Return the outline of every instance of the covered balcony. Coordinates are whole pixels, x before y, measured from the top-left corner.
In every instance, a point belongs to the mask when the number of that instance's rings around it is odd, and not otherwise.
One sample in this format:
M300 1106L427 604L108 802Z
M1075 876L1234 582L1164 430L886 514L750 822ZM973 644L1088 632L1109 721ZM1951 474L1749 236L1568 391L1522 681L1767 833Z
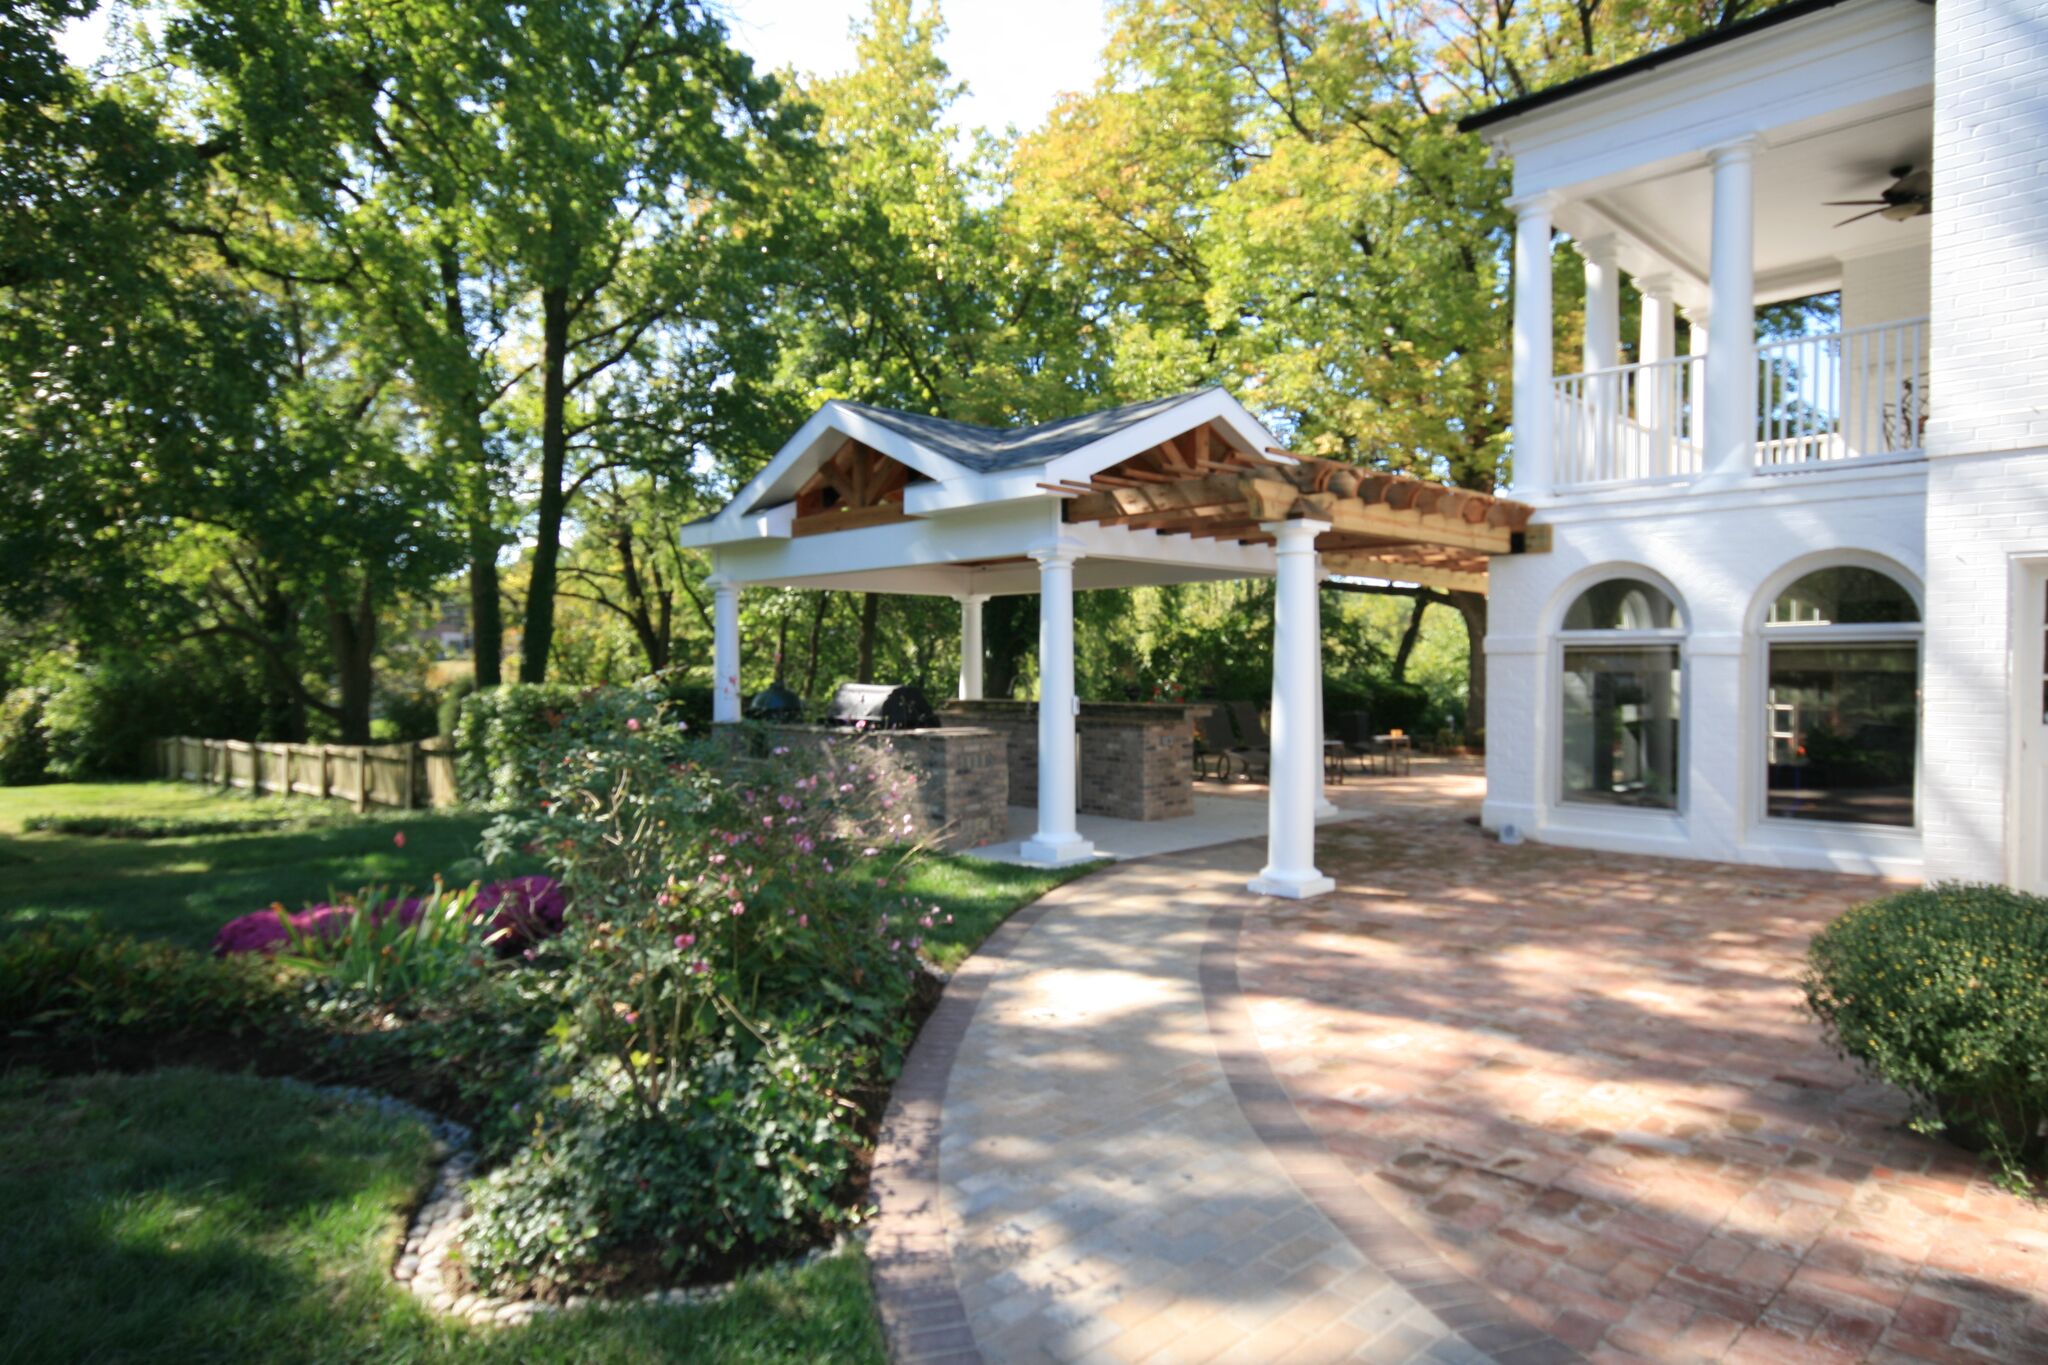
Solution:
M1934 184L1927 6L1855 0L1839 9L1789 13L1775 34L1661 54L1467 121L1515 163L1514 488L1525 499L1657 485L1703 489L1755 487L1918 458L1932 403L1927 381L1930 248ZM1569 238L1583 276L1583 325L1559 325L1580 298L1556 276L1559 234ZM1560 339L1580 353L1559 364Z

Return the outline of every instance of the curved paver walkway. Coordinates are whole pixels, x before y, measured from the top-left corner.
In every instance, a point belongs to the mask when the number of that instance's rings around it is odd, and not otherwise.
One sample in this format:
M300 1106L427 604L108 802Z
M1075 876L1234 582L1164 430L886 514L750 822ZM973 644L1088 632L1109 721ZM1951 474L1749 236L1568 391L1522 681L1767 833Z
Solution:
M887 1118L874 1182L882 1209L870 1246L882 1315L900 1361L1496 1359L1520 1365L1587 1356L1605 1365L1712 1360L1777 1365L2048 1363L2048 1214L1993 1187L1977 1160L1903 1129L1904 1103L1831 1055L1799 1004L1799 963L1810 932L1880 886L1866 879L1498 845L1465 822L1477 780L1455 770L1374 784L1368 801L1398 807L1397 817L1326 829L1322 856L1340 891L1308 905L1266 900L1241 890L1262 849L1247 843L1120 866L1069 885L1014 918L967 964L923 1032Z
M875 1173L882 1211L870 1248L892 1349L903 1360L1405 1361L1564 1360L1575 1354L1520 1322L1377 1207L1302 1126L1253 1043L1230 960L1238 913L1259 901L1242 890L1242 863L1257 847L1240 845L1120 866L1055 893L1003 928L958 978L928 1025L897 1092Z

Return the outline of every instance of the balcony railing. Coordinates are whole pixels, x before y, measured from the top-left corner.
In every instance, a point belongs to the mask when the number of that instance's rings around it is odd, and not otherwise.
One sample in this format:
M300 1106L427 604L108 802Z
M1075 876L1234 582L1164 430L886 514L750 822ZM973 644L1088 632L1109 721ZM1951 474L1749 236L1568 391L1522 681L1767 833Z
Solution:
M1683 480L1696 476L1701 470L1701 449L1695 437L1696 403L1704 388L1705 356L1686 357L1562 377L1556 381L1553 438L1558 455L1557 474L1559 484L1644 483Z
M1856 460L1915 455L1922 451L1926 415L1926 318L1917 318L1816 336L1795 337L1758 346L1759 473L1780 473Z
M1920 318L1759 344L1757 352L1755 469L1761 474L1780 474L1916 455L1922 451L1926 421L1926 319ZM1701 474L1705 356L1688 356L1555 379L1553 429L1557 482L1561 487L1685 481Z

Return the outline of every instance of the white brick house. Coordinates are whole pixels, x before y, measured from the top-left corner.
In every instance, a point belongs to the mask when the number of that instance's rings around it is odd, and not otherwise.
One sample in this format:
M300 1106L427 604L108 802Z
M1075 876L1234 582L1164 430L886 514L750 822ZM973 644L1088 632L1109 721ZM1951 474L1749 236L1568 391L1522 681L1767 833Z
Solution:
M1553 529L1553 551L1493 561L1485 824L1542 841L1758 863L1992 880L2048 891L2048 724L2043 651L2048 632L2048 2L2036 0L1798 0L1754 20L1467 120L1513 167L1516 211L1515 490ZM1553 357L1552 233L1568 234L1585 264L1584 356ZM1758 305L1836 294L1841 325L1827 334L1758 339ZM1633 355L1621 347L1624 277L1641 300ZM1889 189L1893 208L1868 217L1829 201L1877 200Z

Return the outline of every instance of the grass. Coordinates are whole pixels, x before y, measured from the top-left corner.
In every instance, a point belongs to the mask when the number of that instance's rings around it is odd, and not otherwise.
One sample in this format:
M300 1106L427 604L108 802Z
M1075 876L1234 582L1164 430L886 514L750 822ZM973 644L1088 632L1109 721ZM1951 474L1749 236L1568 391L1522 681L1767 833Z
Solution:
M956 970L990 933L1015 911L1063 884L1107 864L1098 861L1057 869L1032 868L961 855L934 855L916 867L905 882L908 892L939 903L955 920L925 933L925 950L937 966L948 972Z
M291 909L369 884L425 886L437 871L466 880L482 829L489 817L481 814L415 811L357 815L340 802L259 800L194 784L131 782L0 788L0 929L98 917L108 931L161 938L204 949L224 921L280 900ZM228 834L146 839L28 831L25 825L37 819L145 828L178 822L286 819L292 822L279 828ZM537 870L538 864L513 866L504 875Z
M54 1081L19 1072L0 1080L0 1206L9 1210L8 1235L0 1244L0 1360L209 1361L603 1362L664 1359L723 1362L882 1361L863 1265L856 1255L839 1256L787 1275L756 1276L719 1304L690 1308L643 1305L560 1314L516 1329L477 1328L432 1316L387 1276L406 1211L426 1185L431 1164L429 1135L418 1124L263 1080L188 1070L134 1076L97 1075Z

